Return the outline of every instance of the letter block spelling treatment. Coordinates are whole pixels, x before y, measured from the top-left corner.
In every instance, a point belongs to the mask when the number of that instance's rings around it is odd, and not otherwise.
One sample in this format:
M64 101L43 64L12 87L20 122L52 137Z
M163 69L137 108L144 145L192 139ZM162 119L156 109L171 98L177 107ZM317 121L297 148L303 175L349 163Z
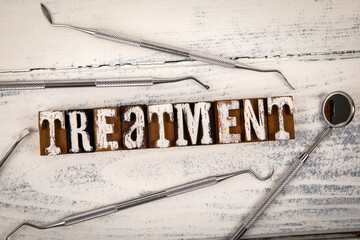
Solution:
M220 144L295 139L293 98L289 96L232 100L224 100L212 102L179 103L169 104L127 106L63 111L39 111L39 121L40 155L56 155L68 153L83 153L88 152L125 150L151 148L166 148L176 146L182 146Z

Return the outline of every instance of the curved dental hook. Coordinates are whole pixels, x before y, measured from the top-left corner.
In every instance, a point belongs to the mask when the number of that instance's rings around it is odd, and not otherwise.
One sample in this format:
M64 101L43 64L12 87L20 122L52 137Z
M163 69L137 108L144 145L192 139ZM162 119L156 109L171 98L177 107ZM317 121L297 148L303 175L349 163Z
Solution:
M45 226L41 226L33 224L26 222L20 224L16 227L6 236L5 240L8 240L10 236L14 234L17 231L23 226L28 226L41 230L47 229L52 227L56 227L54 226L49 227Z
M196 78L192 76L184 76L186 77L172 78L168 78L156 79L154 80L154 84L158 84L174 82L178 82L186 80L193 80L202 86L206 89L209 89L210 87L202 82Z
M286 77L284 76L282 72L276 69L263 69L253 68L249 66L245 65L237 64L236 67L242 69L248 70L250 71L263 72L265 73L269 72L273 72L279 74L294 91L295 89L290 83Z
M285 76L277 69L264 70L252 67L233 60L211 55L206 53L202 53L195 51L188 50L163 44L145 40L136 37L130 36L120 33L116 33L105 30L97 29L92 29L76 27L71 25L63 24L55 24L49 11L45 6L45 5L41 3L41 8L43 13L45 17L52 26L57 27L63 27L68 28L90 34L98 38L117 42L134 46L147 48L177 55L190 58L192 60L200 61L222 66L234 68L238 68L248 70L259 72L274 72L280 75L287 83L294 91L295 89L289 82Z
M217 176L213 176L180 185L173 187L167 189L156 193L150 194L134 199L114 204L104 206L100 208L95 209L70 216L64 218L50 225L40 226L26 222L19 225L14 229L7 235L6 240L24 225L30 226L34 228L42 230L43 229L53 228L54 227L67 226L90 220L96 218L115 213L121 210L160 199L167 198L185 193L214 185L232 177L242 174L246 173L250 173L260 181L264 181L272 176L274 171L274 167L271 172L267 177L262 177L250 169L242 170L228 174Z
M25 128L21 133L15 142L4 156L0 161L0 169L5 162L10 156L12 153L22 140L23 139L30 133L29 129Z

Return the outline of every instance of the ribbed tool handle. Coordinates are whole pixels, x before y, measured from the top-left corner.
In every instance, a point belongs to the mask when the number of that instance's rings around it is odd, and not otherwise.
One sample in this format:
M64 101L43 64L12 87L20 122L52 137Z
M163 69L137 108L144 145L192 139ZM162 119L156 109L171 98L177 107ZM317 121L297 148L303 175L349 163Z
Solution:
M237 63L236 61L229 59L224 58L217 56L205 53L196 51L192 51L191 53L190 51L190 59L194 60L208 63L222 66L226 67L235 68Z
M96 87L118 87L137 86L152 86L154 81L153 78L149 77L148 78L144 77L145 78L110 78L96 79L95 83Z
M165 191L167 197L171 197L177 195L195 190L209 186L213 185L217 183L218 183L216 177L211 177L192 182L186 184L171 188Z
M295 176L299 170L303 167L304 163L300 159L296 159L294 163L289 167L285 173L277 182L271 190L266 195L252 212L245 220L243 225L248 229L249 229L260 216L263 212L273 201L287 185Z
M110 205L105 207L104 207L93 210L78 214L68 217L64 218L63 221L64 222L66 226L75 224L89 220L100 217L117 212L118 211L116 205Z
M0 84L0 90L4 91L5 90L27 90L44 89L45 87L45 83L46 82L38 80L40 81L1 81Z
M119 33L115 33L107 30L102 29L98 29L97 31L96 29L94 36L99 38L116 42L127 44L140 47L141 41L141 39L136 37L130 36L123 34Z

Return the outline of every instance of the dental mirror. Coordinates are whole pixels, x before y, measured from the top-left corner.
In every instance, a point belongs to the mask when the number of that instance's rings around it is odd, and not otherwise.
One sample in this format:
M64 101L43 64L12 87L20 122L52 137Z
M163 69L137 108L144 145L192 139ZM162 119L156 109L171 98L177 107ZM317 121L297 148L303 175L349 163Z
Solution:
M326 97L322 105L322 112L325 122L331 127L338 128L346 126L351 121L353 117L355 112L355 108L354 103L352 99L349 95L344 92L337 91L330 94Z
M322 114L326 123L329 126L308 150L302 154L300 158L297 158L281 177L279 179L273 187L259 203L251 213L247 216L242 224L232 237L231 240L238 240L256 221L275 199L295 176L302 167L311 154L320 143L328 134L333 128L340 128L349 124L353 118L355 113L355 105L353 100L346 92L337 91L328 95L324 100L322 106Z

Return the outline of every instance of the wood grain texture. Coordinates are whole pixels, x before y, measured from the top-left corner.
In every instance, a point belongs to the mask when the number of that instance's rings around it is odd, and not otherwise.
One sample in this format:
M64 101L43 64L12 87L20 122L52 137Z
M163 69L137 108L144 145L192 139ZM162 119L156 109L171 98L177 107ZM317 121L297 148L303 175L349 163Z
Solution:
M40 158L37 132L26 137L0 171L0 238L5 236L16 225L26 220L36 223L50 223L65 216L108 204L126 200L203 177L249 168L266 176L274 165L275 175L269 180L261 183L248 175L242 175L217 185L194 192L125 210L116 214L69 227L38 231L24 227L13 239L157 239L227 239L238 227L243 219L286 169L316 138L326 127L320 113L321 100L329 93L336 90L344 90L353 97L358 113L360 104L360 44L359 39L360 1L230 1L226 2L206 1L106 1L45 1L56 20L87 27L97 27L131 34L141 37L230 57L242 57L241 62L263 68L279 68L297 90L291 91L277 75L269 73L265 74L221 67L190 61L165 54L104 41L64 29L52 29L42 16L38 1L0 1L0 63L0 80L68 79L125 76L150 76L163 77L193 75L211 86L207 92L191 81L149 87L86 89L52 89L40 91L0 91L0 152L4 154L24 127L37 128L37 112L61 109L82 109L131 105L224 100L277 96L293 96L296 140L184 147L179 148L112 151L83 154L70 154ZM258 234L351 228L360 228L360 118L356 113L353 123L342 129L334 129L309 159L304 168L248 232L248 236Z

